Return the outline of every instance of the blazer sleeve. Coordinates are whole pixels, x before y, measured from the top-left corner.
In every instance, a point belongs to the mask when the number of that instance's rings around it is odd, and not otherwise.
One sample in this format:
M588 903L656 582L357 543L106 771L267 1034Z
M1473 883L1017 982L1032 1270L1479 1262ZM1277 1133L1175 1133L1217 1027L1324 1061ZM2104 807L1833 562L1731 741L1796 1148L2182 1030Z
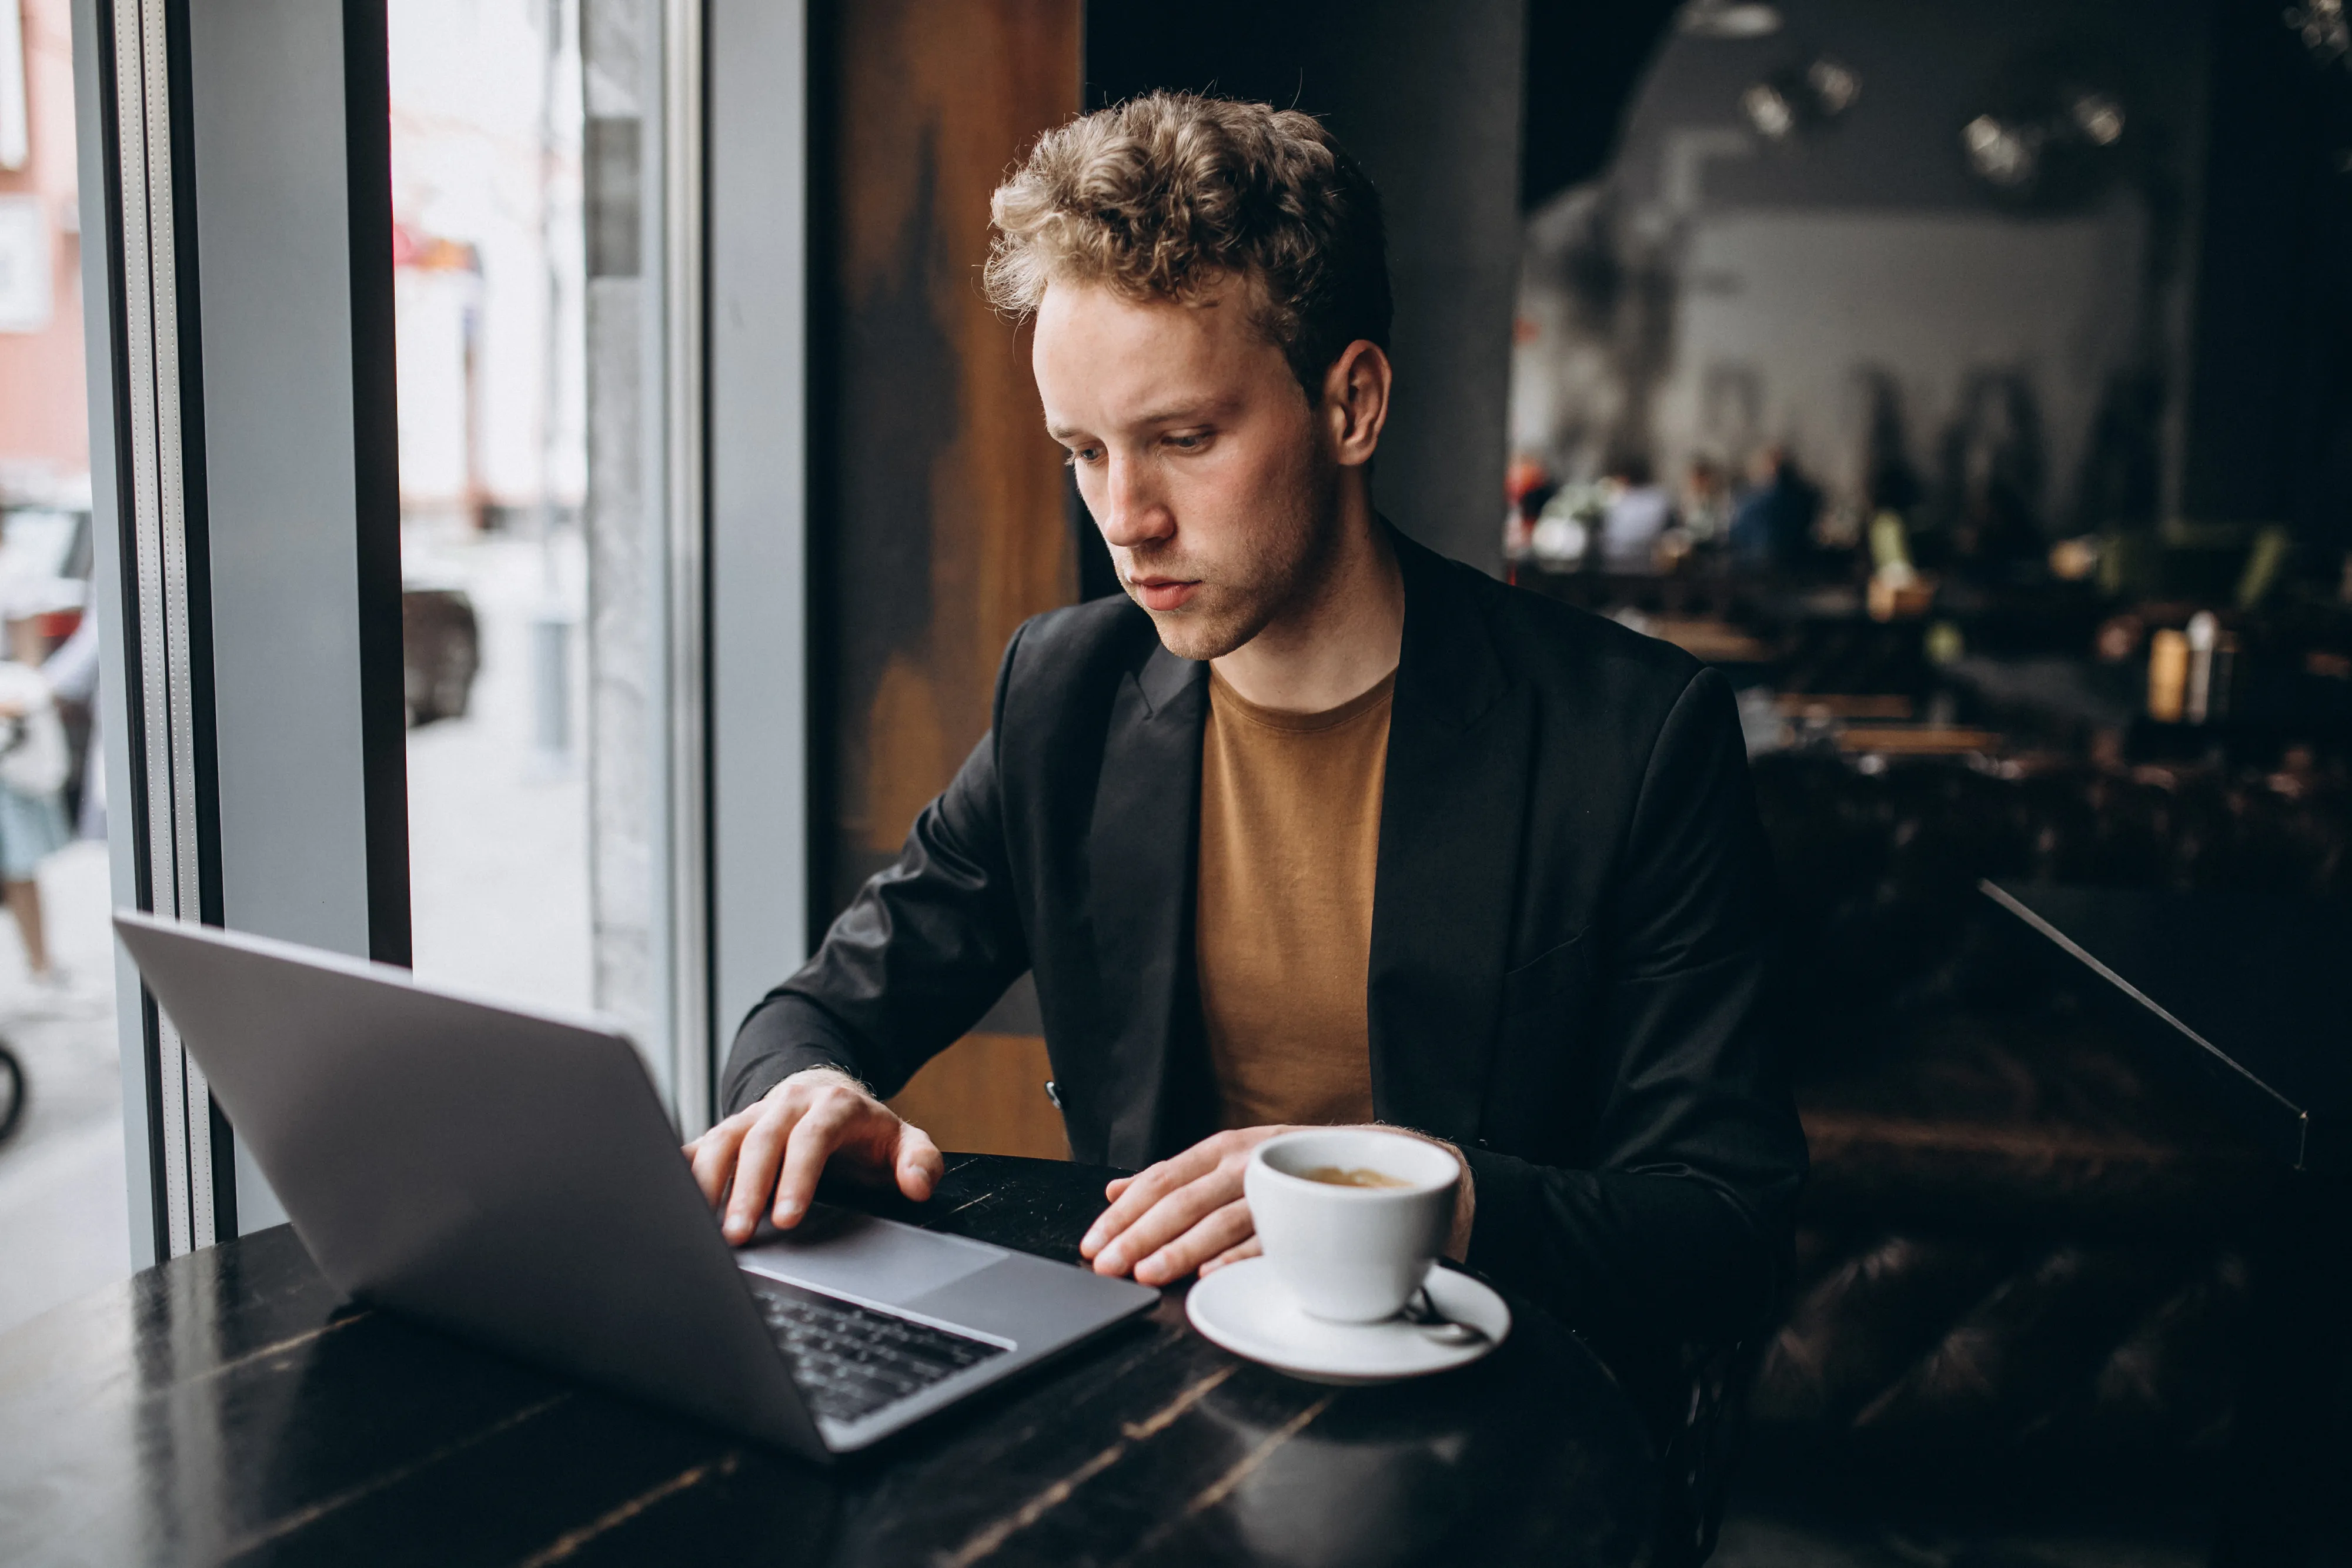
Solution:
M1703 670L1686 685L1659 733L1643 778L1605 931L1606 972L1594 1016L1604 1069L1589 1081L1602 1086L1589 1169L1557 1168L1479 1147L1464 1151L1476 1183L1470 1263L1562 1311L1574 1324L1608 1335L1726 1343L1753 1329L1777 1295L1789 1252L1792 1206L1806 1168L1805 1146L1766 1005L1772 877L1731 692L1717 672Z
M1012 885L1003 830L996 747L1004 692L1022 638L1017 632L999 670L992 727L945 789L919 814L896 863L871 878L832 925L814 956L751 1009L734 1040L722 1082L722 1115L750 1106L791 1073L819 1065L840 1068L884 1097L897 1092L921 1065L966 1032L1030 966L1028 945Z

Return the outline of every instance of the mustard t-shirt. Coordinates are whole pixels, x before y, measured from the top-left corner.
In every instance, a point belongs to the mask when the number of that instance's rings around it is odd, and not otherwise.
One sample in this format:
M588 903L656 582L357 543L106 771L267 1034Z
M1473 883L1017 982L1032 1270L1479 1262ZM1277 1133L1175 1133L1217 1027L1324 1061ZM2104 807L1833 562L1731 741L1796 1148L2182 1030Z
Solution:
M1213 671L1202 757L1196 946L1200 996L1224 1126L1371 1122L1367 997L1369 952L1394 674L1340 706L1318 714L1283 713L1247 703Z

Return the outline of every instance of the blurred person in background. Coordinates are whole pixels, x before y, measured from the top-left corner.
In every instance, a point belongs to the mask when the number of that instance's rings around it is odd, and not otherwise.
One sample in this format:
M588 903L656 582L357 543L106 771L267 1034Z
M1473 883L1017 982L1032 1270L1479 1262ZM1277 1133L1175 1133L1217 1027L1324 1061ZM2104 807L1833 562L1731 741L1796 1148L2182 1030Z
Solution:
M1985 375L1965 392L1962 411L1944 437L1937 510L1955 569L1989 580L2007 580L2021 567L2031 571L2047 550L2034 498L2042 492L2045 465L2038 410L2030 386L2014 374Z
M1604 565L1612 571L1646 572L1655 569L1659 542L1675 522L1673 501L1664 487L1656 484L1650 462L1641 456L1629 456L1612 465L1607 483L1610 497L1601 525L1600 540Z
M1678 511L1682 526L1688 531L1695 545L1705 546L1718 542L1728 531L1731 509L1729 489L1721 464L1704 456L1692 459L1687 468Z
M0 891L21 935L28 977L37 987L52 991L64 989L68 979L48 953L37 871L41 863L71 840L62 797L70 765L69 753L51 688L40 671L16 661L0 662Z
M1516 563L1532 556L1534 527L1545 506L1560 488L1545 465L1536 459L1520 455L1507 466L1506 477L1507 509L1504 552L1507 560Z
M1729 541L1739 563L1751 568L1790 570L1801 566L1811 550L1812 530L1821 507L1821 493L1806 478L1784 447L1773 443L1759 449L1749 464L1750 488L1733 511Z
M69 981L50 953L37 869L73 838L65 797L74 762L53 687L40 667L52 652L49 638L59 616L85 606L87 584L65 574L64 560L73 531L65 516L46 507L12 511L0 525L0 544L6 547L5 568L0 568L0 624L5 624L7 658L0 663L0 893L19 930L28 978L42 991L65 991ZM89 615L82 614L83 642L94 663L96 631Z
M100 666L100 649L95 615L84 615L75 630L41 665L41 674L58 703L78 705L89 716L79 802L74 816L75 832L82 839L102 840L106 835L104 782L101 739L97 716L97 692Z

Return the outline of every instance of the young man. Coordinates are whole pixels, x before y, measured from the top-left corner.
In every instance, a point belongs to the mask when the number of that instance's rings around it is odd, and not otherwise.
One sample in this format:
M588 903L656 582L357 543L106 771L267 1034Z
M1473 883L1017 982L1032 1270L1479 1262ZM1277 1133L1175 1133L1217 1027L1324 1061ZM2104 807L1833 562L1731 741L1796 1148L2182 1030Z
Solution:
M1081 1249L1097 1270L1161 1285L1255 1250L1241 1172L1253 1145L1288 1124L1381 1122L1444 1143L1466 1166L1449 1251L1608 1340L1718 1339L1750 1326L1776 1281L1804 1145L1761 1019L1769 878L1731 696L1722 679L1675 648L1503 585L1406 541L1374 513L1370 473L1390 403L1390 298L1376 194L1316 120L1257 105L1154 94L1051 131L995 197L992 298L1035 321L1034 366L1048 430L1066 448L1128 593L1031 620L1003 656L990 734L806 964L745 1020L724 1080L729 1117L688 1148L731 1239L798 1220L829 1160L928 1197L942 1168L934 1144L880 1103L963 1031L1025 970L1033 971L1074 1155L1129 1168Z

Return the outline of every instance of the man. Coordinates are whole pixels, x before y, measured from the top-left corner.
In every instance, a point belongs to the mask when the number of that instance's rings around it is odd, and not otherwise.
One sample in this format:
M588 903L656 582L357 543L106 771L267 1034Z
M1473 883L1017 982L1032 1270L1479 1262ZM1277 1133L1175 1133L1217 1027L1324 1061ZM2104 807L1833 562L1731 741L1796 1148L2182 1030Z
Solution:
M1734 509L1728 535L1733 553L1743 564L1760 569L1794 570L1802 566L1812 548L1812 530L1820 511L1821 493L1808 482L1787 450L1775 443L1758 449L1749 465L1750 488Z
M933 1143L880 1103L1031 970L1075 1156L1131 1168L1081 1247L1097 1270L1161 1285L1255 1250L1241 1175L1251 1147L1287 1124L1382 1122L1444 1144L1466 1166L1448 1254L1530 1293L1603 1340L1719 1339L1751 1325L1774 1286L1804 1148L1760 1016L1769 873L1729 690L1687 654L1447 562L1395 534L1373 511L1369 476L1390 403L1390 300L1377 197L1357 167L1310 117L1255 105L1154 94L1051 131L995 197L991 297L1035 320L1034 366L1048 430L1066 448L1129 595L1038 616L1016 632L999 670L992 731L804 966L745 1020L724 1079L729 1117L688 1147L698 1177L735 1241L800 1218L828 1161L927 1197L942 1169Z

